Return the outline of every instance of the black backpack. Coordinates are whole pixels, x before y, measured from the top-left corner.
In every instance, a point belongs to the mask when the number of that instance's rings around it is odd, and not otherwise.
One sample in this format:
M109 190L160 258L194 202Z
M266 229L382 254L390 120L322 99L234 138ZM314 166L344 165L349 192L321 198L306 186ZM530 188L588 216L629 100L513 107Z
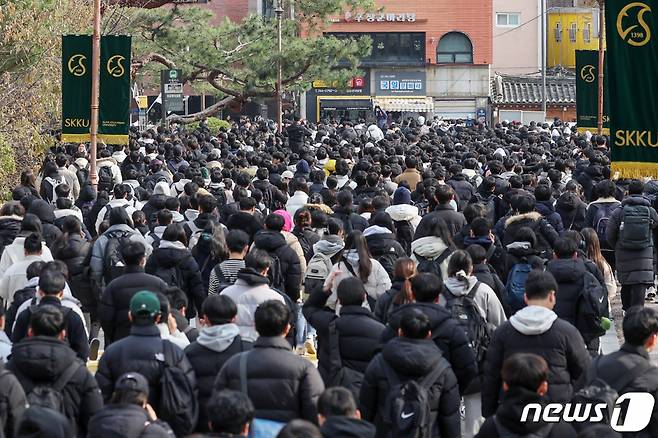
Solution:
M346 388L352 392L355 397L359 396L361 385L364 377L363 373L348 367L344 363L341 358L340 349L340 337L336 325L337 321L335 318L329 325L329 377L328 387L332 387L341 386Z
M176 365L174 358L174 350L175 346L169 341L163 340L164 367L162 373L160 383L160 402L157 411L159 416L169 424L177 436L182 436L192 432L197 423L199 406L195 392L184 371Z
M595 405L600 403L604 403L608 406L604 411L604 418L601 423L610 424L611 416L620 392L623 389L636 378L643 374L653 367L650 361L644 361L633 368L623 373L613 382L609 384L598 376L598 367L602 356L597 356L594 361L591 367L593 374L588 380L588 384L573 395L572 403L590 404Z
M175 265L167 268L159 266L155 269L154 275L160 278L166 283L171 286L177 286L184 290L184 280L182 272L179 267L179 262Z
M98 184L97 188L98 192L103 191L107 191L105 192L111 193L114 188L114 178L112 172L111 166L100 166L98 169Z
M651 212L649 207L638 205L627 205L623 207L622 221L620 227L620 233L618 241L621 248L627 250L640 250L653 246L652 233L652 227Z
M277 290L281 291L285 291L285 280L283 274L281 263L279 257L274 252L270 252L269 255L272 260L272 262L268 271L268 277L270 281L270 287Z
M590 341L604 335L605 331L601 325L601 317L606 314L608 303L606 291L596 278L591 272L585 272L583 279L583 286L577 299L576 312L576 327L580 332L586 343Z
M387 437L396 438L423 438L430 437L432 426L429 389L450 366L446 360L442 359L437 366L419 381L411 380L401 382L394 370L387 363L380 354L380 363L385 372L389 388L386 398L382 418L386 426Z
M103 279L106 285L116 278L123 274L125 270L125 263L121 254L121 248L129 242L132 232L121 230L116 230L107 234L107 240L103 257L104 268L103 269Z
M611 203L609 204L594 204L596 209L594 213L593 226L596 232L600 242L603 244L607 242L606 231L609 220L613 212L618 208L620 204L616 203Z
M88 166L86 167L79 167L77 163L74 162L73 165L75 167L76 171L76 176L79 182L81 187L85 185L88 181L89 174L89 170Z
M481 283L478 281L465 296L457 296L451 293L448 289L444 287L444 296L446 300L445 306L452 316L464 330L475 353L476 359L479 365L483 363L491 338L493 331L492 327L481 314L477 305L473 299Z
M401 245L407 255L411 254L411 243L413 240L414 231L413 227L409 221L394 221L396 232L396 236L398 241Z
M443 276L441 268L441 264L451 255L453 251L451 248L446 248L440 255L433 259L423 257L414 252L414 256L415 256L418 262L417 267L417 272L422 273L432 273L436 275L441 279L443 279Z
M23 375L20 369L14 370L15 375L18 377L25 391L26 396L26 400L30 407L38 406L44 408L48 408L60 413L65 414L65 409L64 396L62 392L66 385L81 368L85 367L84 363L76 360L74 363L67 367L59 377L53 383L40 382L36 385L30 379Z

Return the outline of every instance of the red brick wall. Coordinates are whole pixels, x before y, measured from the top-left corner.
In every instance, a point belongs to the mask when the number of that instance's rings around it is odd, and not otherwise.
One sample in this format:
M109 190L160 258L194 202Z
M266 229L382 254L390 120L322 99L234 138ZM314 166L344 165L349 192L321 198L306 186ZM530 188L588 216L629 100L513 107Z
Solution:
M237 22L242 21L249 13L249 0L210 0L205 4L193 4L192 6L207 9L214 13L215 17L213 21L215 24L227 17L232 21ZM186 6L182 5L180 6L184 7Z
M492 35L492 0L439 0L411 2L407 0L377 0L377 5L384 7L384 12L398 13L416 13L416 22L372 22L355 22L345 23L341 15L341 22L332 24L328 31L337 32L426 32L426 57L436 63L436 49L439 39L445 34L452 31L459 31L467 35L473 44L475 64L491 64L493 60Z

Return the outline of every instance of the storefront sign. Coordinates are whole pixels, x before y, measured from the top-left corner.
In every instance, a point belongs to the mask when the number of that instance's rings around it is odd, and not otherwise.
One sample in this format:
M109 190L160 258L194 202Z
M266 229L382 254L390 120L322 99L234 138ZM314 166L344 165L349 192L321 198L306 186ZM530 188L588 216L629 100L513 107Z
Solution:
M375 77L376 81L376 95L381 96L424 96L426 93L425 87L426 75L424 71L384 71L382 72L377 72Z
M357 22L359 23L364 22L368 23L385 22L416 22L416 13L376 13L372 12L360 13L353 13L347 10L344 14L344 22Z

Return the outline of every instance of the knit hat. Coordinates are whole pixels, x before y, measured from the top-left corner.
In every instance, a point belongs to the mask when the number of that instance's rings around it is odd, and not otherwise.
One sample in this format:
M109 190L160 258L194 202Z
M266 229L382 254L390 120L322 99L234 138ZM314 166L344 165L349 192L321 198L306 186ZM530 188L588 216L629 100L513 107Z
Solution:
M303 159L297 163L296 168L297 172L302 173L308 174L310 171L310 167L307 161Z
M277 210L272 213L282 216L285 220L283 229L282 231L290 232L292 230L293 226L293 221L290 214L285 210Z
M411 204L411 194L410 190L405 187L398 187L395 191L393 197L393 205L406 204Z

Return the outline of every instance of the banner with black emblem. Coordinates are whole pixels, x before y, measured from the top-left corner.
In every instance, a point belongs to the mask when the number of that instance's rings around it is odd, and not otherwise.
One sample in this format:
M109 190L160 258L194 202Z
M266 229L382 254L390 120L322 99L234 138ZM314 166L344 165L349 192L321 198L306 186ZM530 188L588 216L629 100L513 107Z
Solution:
M611 151L611 168L613 174L617 172L623 178L658 177L658 80L658 22L658 6L655 2L626 0L606 0L606 34L608 65L610 113Z

